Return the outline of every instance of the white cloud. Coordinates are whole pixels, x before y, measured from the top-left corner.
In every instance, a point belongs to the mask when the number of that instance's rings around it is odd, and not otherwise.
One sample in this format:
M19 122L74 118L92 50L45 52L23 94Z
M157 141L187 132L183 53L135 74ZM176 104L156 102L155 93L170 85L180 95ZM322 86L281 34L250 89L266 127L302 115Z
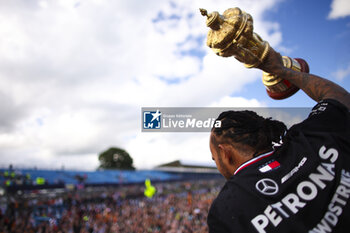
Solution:
M331 4L331 10L328 16L329 19L336 19L346 17L350 15L350 4L348 0L333 0Z
M275 0L256 1L238 1L234 3L226 1L190 1L180 0L175 2L154 0L143 2L134 0L126 1L95 0L85 1L17 1L0 2L0 90L1 106L4 112L0 118L0 164L4 165L8 163L58 167L78 167L81 157L86 163L81 167L92 169L97 166L97 160L92 157L110 146L119 146L128 150L134 159L137 167L150 166L174 159L187 158L202 160L208 159L207 136L203 134L169 135L140 134L140 112L142 106L206 106L223 103L234 104L235 98L227 97L240 90L243 86L260 78L262 73L257 70L247 69L234 58L219 58L205 46L205 37L208 30L205 26L205 19L200 14L198 8L203 7L210 11L217 10L221 13L229 7L239 6L254 16L254 23L260 35L276 47L281 41L278 23L264 22L262 16L265 11L273 7ZM262 104L255 100L247 100L237 97L240 103L257 105ZM204 56L193 56L193 50Z
M341 69L338 70L333 73L332 72L332 76L334 76L337 81L342 81L348 76L350 76L350 63L347 68Z
M225 96L217 102L215 102L209 106L212 107L239 107L237 108L244 107L249 107L247 108L254 107L265 107L267 106L263 103L260 103L258 100L254 99L250 99L250 100L240 97L235 97Z
M209 149L209 133L153 133L148 133L146 134L139 134L133 139L129 141L127 146L131 154L139 155L134 158L135 165L139 167L151 168L153 166L179 159L189 159L199 161L207 161L211 159L211 155Z

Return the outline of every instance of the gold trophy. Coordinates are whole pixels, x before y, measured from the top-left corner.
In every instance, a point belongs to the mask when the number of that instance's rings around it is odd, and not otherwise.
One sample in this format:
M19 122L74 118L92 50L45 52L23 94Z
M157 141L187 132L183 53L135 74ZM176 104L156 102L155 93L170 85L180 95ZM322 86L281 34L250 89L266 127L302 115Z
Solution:
M215 11L209 14L205 9L200 9L200 11L203 16L207 16L206 24L210 29L207 36L207 44L217 55L225 57L234 56L239 61L243 63L248 68L258 67L262 63L263 63L269 52L270 46L268 42L263 40L257 33L253 32L253 20L252 16L236 7L228 9L221 15ZM274 99L285 99L297 92L299 88L287 81L277 76L264 72L263 75L263 83L269 96ZM284 56L282 57L284 66L300 72L309 72L309 68L307 62L300 58L292 58Z

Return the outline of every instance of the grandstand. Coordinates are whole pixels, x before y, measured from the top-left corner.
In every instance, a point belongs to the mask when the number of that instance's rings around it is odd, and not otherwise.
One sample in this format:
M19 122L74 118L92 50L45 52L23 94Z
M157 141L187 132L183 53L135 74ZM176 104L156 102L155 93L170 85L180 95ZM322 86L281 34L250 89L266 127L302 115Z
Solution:
M155 168L157 169L165 171L189 172L196 173L219 173L219 172L216 168L216 167L215 163L202 162L185 160L176 160L171 162L159 165Z
M154 182L177 181L190 180L222 178L215 167L210 165L180 160L176 161L160 165L151 170L108 170L86 171L58 170L36 169L14 169L11 167L7 169L0 169L0 182L2 187L8 192L14 192L20 190L46 189L55 188L77 187L106 186L113 186L143 183L147 178Z

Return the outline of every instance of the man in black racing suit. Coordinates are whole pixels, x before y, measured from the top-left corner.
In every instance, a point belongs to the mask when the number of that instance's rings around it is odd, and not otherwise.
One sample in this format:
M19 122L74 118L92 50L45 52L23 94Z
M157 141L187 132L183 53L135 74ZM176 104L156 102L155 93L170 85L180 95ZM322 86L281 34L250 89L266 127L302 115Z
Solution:
M233 232L260 232L294 232L350 232L350 123L349 119L350 99L349 93L341 87L330 81L314 75L295 71L284 67L280 54L271 49L266 63L258 67L266 72L279 76L297 86L317 102L308 118L301 123L295 125L286 131L286 126L281 122L262 117L251 111L230 111L221 113L217 120L221 120L221 127L212 129L210 139L210 149L218 169L227 181L218 196L213 202L209 212L207 221L210 233Z

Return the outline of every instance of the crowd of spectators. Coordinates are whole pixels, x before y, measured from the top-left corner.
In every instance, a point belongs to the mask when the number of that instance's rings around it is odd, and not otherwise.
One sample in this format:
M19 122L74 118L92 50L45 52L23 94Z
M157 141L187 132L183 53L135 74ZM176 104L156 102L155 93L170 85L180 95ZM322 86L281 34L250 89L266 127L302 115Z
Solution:
M45 233L51 232L78 233L94 233L125 232L130 233L149 232L176 233L207 232L206 219L209 207L223 184L223 180L213 179L215 180L175 182L159 183L155 184L158 193L152 198L148 198L143 195L144 186L139 184L110 188L99 188L84 190L65 191L61 193L40 196L36 197L10 196L6 198L6 202L2 202L0 206L0 233L32 232Z

